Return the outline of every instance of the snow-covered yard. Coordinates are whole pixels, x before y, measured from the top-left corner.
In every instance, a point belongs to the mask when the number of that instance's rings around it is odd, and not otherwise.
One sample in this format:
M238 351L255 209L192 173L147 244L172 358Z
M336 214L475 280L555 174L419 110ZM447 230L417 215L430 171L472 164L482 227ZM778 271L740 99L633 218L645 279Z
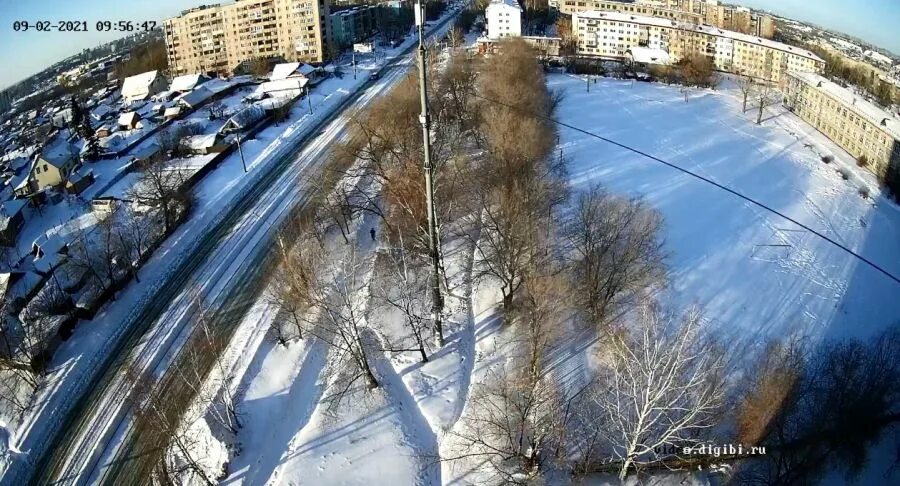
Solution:
M900 302L893 298L900 290L900 285L840 249L789 222L710 185L661 164L577 131L560 127L562 155L567 159L574 191L601 184L617 192L644 196L665 218L665 237L672 277L672 299L682 305L698 304L736 342L752 347L770 338L798 333L812 338L869 337L900 319ZM855 166L853 158L780 105L768 108L763 125L755 125L755 107L743 115L737 92L726 85L718 90L692 91L687 103L678 88L663 85L602 79L586 93L583 79L565 75L550 75L549 88L565 93L557 115L561 121L632 147L689 170L735 190L789 216L847 246L895 275L900 275L900 208L874 190L872 200L859 195L860 186L878 187L873 175ZM854 174L845 181L837 170L843 166ZM823 164L821 155L833 154L835 163Z

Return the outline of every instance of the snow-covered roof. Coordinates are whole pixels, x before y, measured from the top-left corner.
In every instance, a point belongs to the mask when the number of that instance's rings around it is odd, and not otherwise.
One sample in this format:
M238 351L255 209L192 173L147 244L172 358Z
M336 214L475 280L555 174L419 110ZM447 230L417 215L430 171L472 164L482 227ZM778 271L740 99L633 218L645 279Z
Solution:
M490 4L486 8L489 9L492 7L497 7L501 6L506 7L511 7L521 11L522 10L521 6L517 0L491 0Z
M294 62L292 63L284 63L276 65L270 77L271 81L281 80L296 76L308 77L317 70L313 66L298 62Z
M266 82L259 85L256 90L256 93L264 94L272 96L288 96L292 97L299 96L304 88L310 81L306 78L294 77L296 78L290 78Z
M265 111L261 106L251 105L234 114L222 127L222 131L237 130L244 130L265 117Z
M163 116L167 118L170 117L177 117L181 112L181 107L179 106L168 107L164 112Z
M73 158L72 150L68 141L63 136L58 136L53 142L45 146L40 156L41 159L54 166L60 168Z
M207 149L214 146L219 138L219 134L213 133L214 134L197 135L186 137L181 141L183 145L193 150Z
M150 87L160 74L156 70L128 77L124 80L121 90L122 96L127 99L132 100L142 99L150 95Z
M826 93L832 98L840 102L848 109L879 127L890 135L896 140L900 140L900 121L890 113L841 86L815 73L793 72L788 74L813 88Z
M644 64L667 65L670 63L670 58L668 53L664 50L644 47L632 47L627 50L631 55L634 62Z
M104 104L101 104L91 112L91 116L96 120L99 120L105 117L114 110L108 105Z
M189 108L195 108L213 96L214 93L202 86L201 86L175 98L177 101L182 103Z
M160 147L156 142L148 144L143 145L132 151L129 154L133 159L146 160L154 155L160 151Z
M110 152L116 152L124 148L127 144L125 137L120 133L115 133L107 137L102 138L98 141L98 145L103 149Z
M0 204L0 230L4 230L8 227L9 223L25 206L27 202L21 199L11 199L13 200L6 201Z
M18 190L22 189L26 187L29 181L29 173L23 173L22 175L17 175L10 179L9 185L13 187L14 190Z
M137 112L132 111L123 113L119 116L118 121L118 125L123 126L130 126L140 120L140 116Z
M209 78L202 74L191 74L179 76L173 79L169 88L170 91L190 91L209 80Z
M635 15L629 13L593 10L573 14L573 24L575 17L581 18L600 19L610 21L627 22L660 27L673 28L685 31L699 32L761 46L815 60L824 63L822 59L810 51L775 41L733 31L726 30L707 25L700 25L672 20L666 18Z

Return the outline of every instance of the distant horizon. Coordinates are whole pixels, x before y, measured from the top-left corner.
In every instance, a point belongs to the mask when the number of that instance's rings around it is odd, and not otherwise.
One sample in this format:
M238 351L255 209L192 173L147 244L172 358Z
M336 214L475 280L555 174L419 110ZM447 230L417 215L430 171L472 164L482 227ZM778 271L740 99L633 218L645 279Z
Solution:
M0 62L8 68L0 72L0 90L4 90L41 72L56 63L89 49L126 37L127 33L113 32L100 33L94 30L95 22L127 20L138 22L152 20L159 23L188 9L215 2L210 0L130 0L128 18L120 17L121 5L118 0L91 0L88 7L78 0L32 0L28 2L6 2L0 34ZM808 22L830 31L854 37L888 52L894 56L900 56L900 37L893 31L900 22L900 3L895 0L819 0L815 9L805 0L739 0L738 4L802 22ZM85 20L89 31L82 33L38 32L15 32L11 25L18 20L33 22L39 20ZM114 17L107 12L116 12ZM225 0L218 3L232 3Z

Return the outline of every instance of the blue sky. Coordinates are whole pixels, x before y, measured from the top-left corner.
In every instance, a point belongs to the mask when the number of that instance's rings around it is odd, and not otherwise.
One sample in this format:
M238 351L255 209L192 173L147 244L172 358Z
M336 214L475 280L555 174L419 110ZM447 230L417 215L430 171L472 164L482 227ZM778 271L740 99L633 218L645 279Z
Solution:
M750 7L768 10L791 18L813 22L821 26L855 36L900 55L900 17L900 0L733 0L725 3L738 3Z
M0 90L28 76L40 71L51 64L87 48L122 37L121 32L99 33L93 28L96 22L102 20L116 21L125 20L140 22L151 20L159 21L178 14L182 10L202 4L216 3L217 0L0 0L0 80ZM40 20L56 21L69 20L87 21L89 31L85 33L79 32L15 32L12 24L17 20L33 22Z
M159 21L177 14L181 10L205 3L215 3L216 0L0 0L0 71L0 89L39 71L51 64L83 49L120 37L120 33L97 33L93 26L99 20ZM900 0L731 0L748 6L766 9L797 19L806 20L859 37L900 54L900 34L896 31L900 25ZM32 22L39 20L84 20L88 22L89 33L64 33L14 32L12 23L17 20L26 20Z

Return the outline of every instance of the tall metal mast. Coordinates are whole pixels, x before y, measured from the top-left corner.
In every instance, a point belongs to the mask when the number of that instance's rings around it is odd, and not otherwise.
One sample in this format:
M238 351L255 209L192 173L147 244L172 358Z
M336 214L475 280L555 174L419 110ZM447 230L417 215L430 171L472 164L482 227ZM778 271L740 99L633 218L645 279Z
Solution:
M432 297L432 314L439 345L444 346L444 339L441 314L443 303L440 286L440 268L436 214L434 207L433 167L431 159L430 132L430 120L428 110L427 94L425 32L425 7L422 0L417 0L415 15L418 32L418 63L421 112L419 119L423 130L424 156L424 168L426 199L426 209L428 213L429 239L429 247L432 264L431 289Z

